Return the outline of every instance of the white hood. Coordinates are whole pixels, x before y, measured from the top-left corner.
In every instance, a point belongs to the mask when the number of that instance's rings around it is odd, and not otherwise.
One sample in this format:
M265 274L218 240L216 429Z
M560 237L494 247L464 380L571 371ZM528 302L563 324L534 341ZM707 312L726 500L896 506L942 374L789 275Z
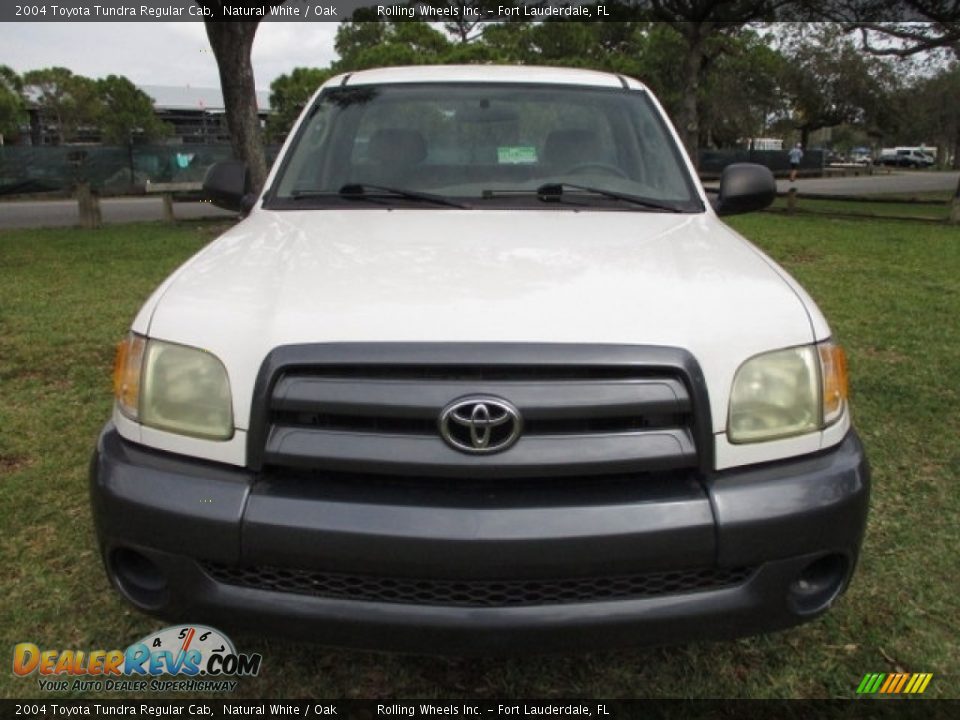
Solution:
M830 332L814 305L783 271L709 212L695 215L635 212L573 211L386 210L362 208L346 210L258 211L199 253L160 287L138 316L133 328L153 337L208 349L222 359L230 374L237 428L247 429L254 379L265 356L273 347L290 344L352 341L584 343L642 344L684 347L701 363L709 388L715 430L724 430L727 396L735 370L744 359L769 349L813 342Z

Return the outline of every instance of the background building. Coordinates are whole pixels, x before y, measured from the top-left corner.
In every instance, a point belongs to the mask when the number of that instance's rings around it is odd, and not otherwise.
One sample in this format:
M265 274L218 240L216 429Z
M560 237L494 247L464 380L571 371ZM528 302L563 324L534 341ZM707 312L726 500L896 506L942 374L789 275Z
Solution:
M140 89L153 99L157 117L173 126L173 135L166 140L170 143L197 144L229 143L230 139L225 118L224 100L220 88L183 86L137 85ZM258 113L263 126L270 111L269 92L257 91Z
M220 88L207 87L149 85L136 86L151 98L157 118L171 125L172 134L162 140L163 144L224 144L230 141L225 115L224 101ZM55 145L59 136L57 118L48 115L38 101L39 89L28 85L23 88L29 119L29 129L24 128L16 145ZM100 144L102 139L99 128L93 125L77 127L65 144L78 145ZM270 112L269 93L265 91L257 91L258 113L263 126Z

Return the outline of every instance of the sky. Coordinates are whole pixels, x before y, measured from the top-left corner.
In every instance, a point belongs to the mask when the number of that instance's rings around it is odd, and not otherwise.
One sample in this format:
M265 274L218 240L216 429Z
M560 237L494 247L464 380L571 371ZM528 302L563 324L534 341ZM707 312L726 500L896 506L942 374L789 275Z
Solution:
M50 66L63 66L78 74L94 78L120 73L139 85L189 85L195 87L219 87L218 71L201 21L193 22L152 23L84 22L80 34L76 23L0 23L0 65L7 64L19 73ZM335 59L334 38L339 23L316 22L312 23L271 22L260 24L253 48L253 65L257 89L268 90L272 80L298 66L323 67Z

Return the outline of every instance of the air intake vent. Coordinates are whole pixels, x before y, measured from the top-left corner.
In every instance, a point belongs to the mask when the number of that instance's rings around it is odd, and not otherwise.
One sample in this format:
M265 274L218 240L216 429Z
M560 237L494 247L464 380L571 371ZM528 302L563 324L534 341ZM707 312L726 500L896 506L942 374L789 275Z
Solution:
M619 576L572 578L560 580L542 579L518 580L449 580L377 577L285 568L259 567L233 567L207 563L203 568L214 579L221 583L249 588L348 600L426 605L476 607L504 607L550 605L632 599L711 590L741 584L752 574L754 568L697 569Z

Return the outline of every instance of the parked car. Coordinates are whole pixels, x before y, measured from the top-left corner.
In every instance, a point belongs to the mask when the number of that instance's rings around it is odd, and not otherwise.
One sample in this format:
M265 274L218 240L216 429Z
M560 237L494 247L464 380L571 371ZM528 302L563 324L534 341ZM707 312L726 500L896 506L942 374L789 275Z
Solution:
M261 192L253 193L241 162L215 164L204 181L210 198L247 216L164 280L139 312L116 357L114 411L98 440L91 467L91 494L100 549L111 584L136 608L160 616L314 639L324 644L435 653L501 653L682 641L772 631L808 621L829 609L852 580L866 521L870 478L863 448L850 422L845 356L815 302L781 267L723 222L721 216L764 208L776 194L771 171L749 163L728 166L711 204L662 108L644 84L620 75L561 68L425 66L369 70L333 77L308 103Z
M873 161L873 159L869 148L863 147L856 147L851 150L849 161L858 165L870 165Z
M934 165L935 161L932 156L918 148L896 148L892 150L883 149L878 161L880 165L917 168L926 168Z

